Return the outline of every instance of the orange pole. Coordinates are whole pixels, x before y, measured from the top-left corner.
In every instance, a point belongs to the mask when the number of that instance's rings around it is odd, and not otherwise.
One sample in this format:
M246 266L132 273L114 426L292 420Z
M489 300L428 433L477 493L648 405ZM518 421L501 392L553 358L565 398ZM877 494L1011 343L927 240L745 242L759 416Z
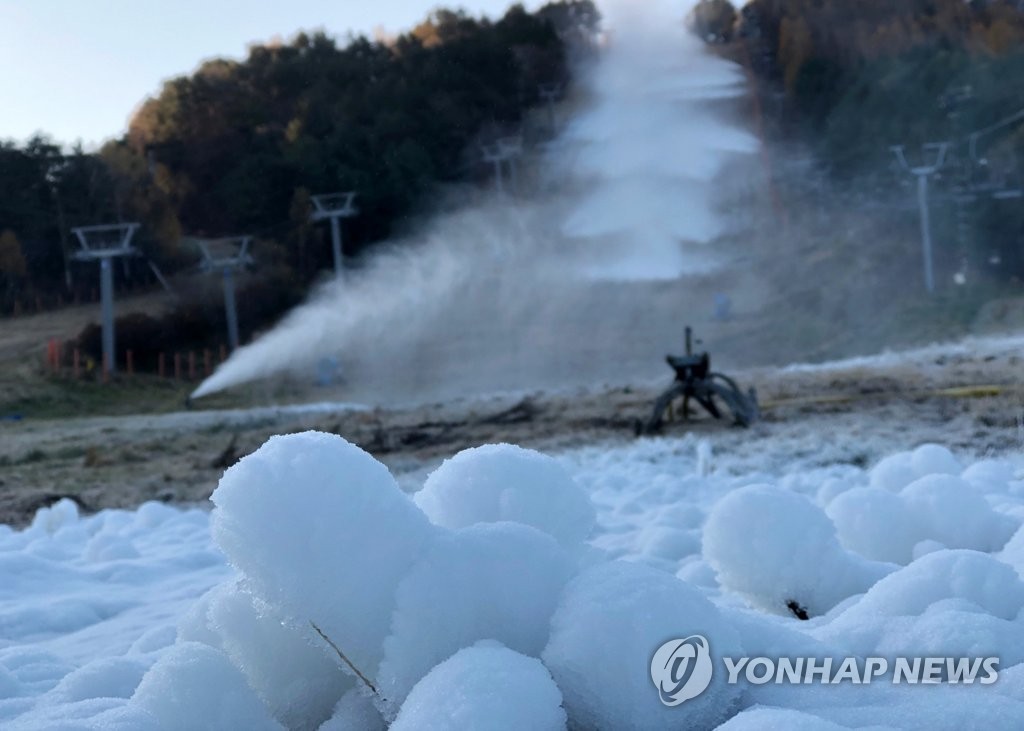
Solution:
M133 351L129 348L126 352L126 366L128 375L133 375L134 371L133 355Z

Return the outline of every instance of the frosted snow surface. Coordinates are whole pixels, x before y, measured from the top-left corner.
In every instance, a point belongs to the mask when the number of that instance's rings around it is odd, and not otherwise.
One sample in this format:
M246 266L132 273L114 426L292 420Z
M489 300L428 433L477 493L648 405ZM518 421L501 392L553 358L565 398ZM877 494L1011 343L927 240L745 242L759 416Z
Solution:
M391 634L384 643L385 657L377 674L382 694L391 706L400 705L412 688L434 666L475 641L493 639L518 652L538 656L548 640L548 626L561 592L574 570L571 561L552 538L528 526L511 522L468 527L438 541L419 561L397 587L397 606L392 618Z
M652 651L679 633L681 626L699 628L715 652L730 656L743 654L738 635L709 600L699 590L665 572L638 564L614 561L599 564L581 573L567 586L552 622L551 640L541 656L564 694L566 707L574 723L583 728L662 728L678 725L690 728L711 728L730 716L738 702L740 687L726 684L720 673L704 693L676 708L661 705L647 671Z
M512 445L500 444L465 450L447 460L428 477L423 488L415 496L415 501L433 523L449 528L460 528L483 522L511 521L530 525L549 534L570 550L582 544L590 534L594 523L594 509L586 494L577 486L564 466L551 457Z
M70 501L41 510L25 531L0 526L0 727L7 729L346 729L693 728L1020 728L1024 718L1024 457L956 455L935 444L892 455L867 471L848 464L808 463L790 454L764 454L761 469L751 470L750 455L714 455L708 444L691 439L651 439L583 448L548 457L504 444L465 451L442 465L414 498L402 491L384 466L338 436L308 433L276 437L224 473L211 513L156 504L82 517ZM804 685L728 683L717 665L707 690L675 707L663 706L650 674L650 659L662 642L703 635L715 656L999 656L1000 679L995 685ZM811 617L801 622L790 603Z
M836 537L834 525L820 508L803 496L779 487L754 484L737 490L719 500L709 514L703 533L703 555L717 573L722 587L745 597L756 608L781 614L790 613L789 604L794 603L813 617L823 614L847 597L864 592L894 567L869 561L842 548Z
M562 695L547 669L539 660L512 651L496 643L490 644L485 642L460 650L430 671L413 689L391 729L395 731L420 731L427 728L436 731L462 731L467 728L479 731L556 731L566 728L566 714L562 707Z
M434 530L422 512L400 488L386 468L361 449L334 435L311 432L300 435L270 437L264 446L226 471L211 499L217 507L212 518L213 537L231 561L252 584L255 594L302 624L315 623L336 642L343 643L350 660L359 667L374 668L382 658L381 645L387 634L397 585L432 538Z

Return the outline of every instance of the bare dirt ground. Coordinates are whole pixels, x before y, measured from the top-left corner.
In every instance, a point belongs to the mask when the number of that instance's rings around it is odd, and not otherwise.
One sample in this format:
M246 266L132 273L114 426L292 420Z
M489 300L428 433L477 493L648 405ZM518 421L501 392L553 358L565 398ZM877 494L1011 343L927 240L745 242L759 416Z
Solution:
M47 342L52 338L69 340L77 336L87 324L99 321L99 303L87 303L80 305L19 317L7 317L0 319L0 414L4 411L4 406L51 395L53 390L45 381L36 377L45 356ZM170 303L167 295L161 291L147 294L121 297L116 301L117 313L134 312L156 314L167 308Z
M500 440L556 452L584 445L614 445L632 440L635 420L646 418L656 395L671 380L667 370L665 380L641 385L484 397L385 409L327 403L250 409L181 411L146 415L0 422L0 523L24 525L37 509L65 496L74 499L85 509L130 508L150 499L176 503L204 503L225 468L275 434L315 429L341 434L385 462L412 489L427 469L463 448ZM752 469L776 458L869 465L886 453L934 440L966 454L1003 453L1022 448L1024 338L999 338L924 349L901 355L835 363L824 366L734 372L743 385L756 385L762 403L763 421L744 430L705 417L666 425L666 438L692 433L712 441L715 451L748 457Z

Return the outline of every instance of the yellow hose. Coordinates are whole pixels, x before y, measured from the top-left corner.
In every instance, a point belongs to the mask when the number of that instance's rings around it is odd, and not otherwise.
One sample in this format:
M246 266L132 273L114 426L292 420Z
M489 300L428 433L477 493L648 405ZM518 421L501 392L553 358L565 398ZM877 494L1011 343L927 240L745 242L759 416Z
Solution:
M917 390L877 392L862 394L833 394L806 396L768 400L760 404L761 409L770 409L775 407L806 404L811 405L816 404L843 403L882 397L924 397L970 399L994 397L1011 393L1019 393L1024 391L1024 387L994 384L978 384L921 391Z

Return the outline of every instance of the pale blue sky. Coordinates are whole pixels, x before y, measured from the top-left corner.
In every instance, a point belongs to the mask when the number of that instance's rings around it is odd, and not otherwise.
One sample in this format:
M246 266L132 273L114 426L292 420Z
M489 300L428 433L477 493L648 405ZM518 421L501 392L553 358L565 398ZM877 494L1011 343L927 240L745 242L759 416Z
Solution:
M166 78L192 72L203 59L219 56L241 59L252 41L267 41L276 35L288 39L299 30L321 28L341 39L350 31L371 35L377 26L391 32L409 29L438 5L462 7L474 14L501 15L512 0L456 0L450 3L433 0L174 0L0 0L0 139L23 140L37 131L44 131L65 144L80 139L90 148L122 133L133 110L145 97L155 94ZM540 2L524 2L528 8L536 8Z

